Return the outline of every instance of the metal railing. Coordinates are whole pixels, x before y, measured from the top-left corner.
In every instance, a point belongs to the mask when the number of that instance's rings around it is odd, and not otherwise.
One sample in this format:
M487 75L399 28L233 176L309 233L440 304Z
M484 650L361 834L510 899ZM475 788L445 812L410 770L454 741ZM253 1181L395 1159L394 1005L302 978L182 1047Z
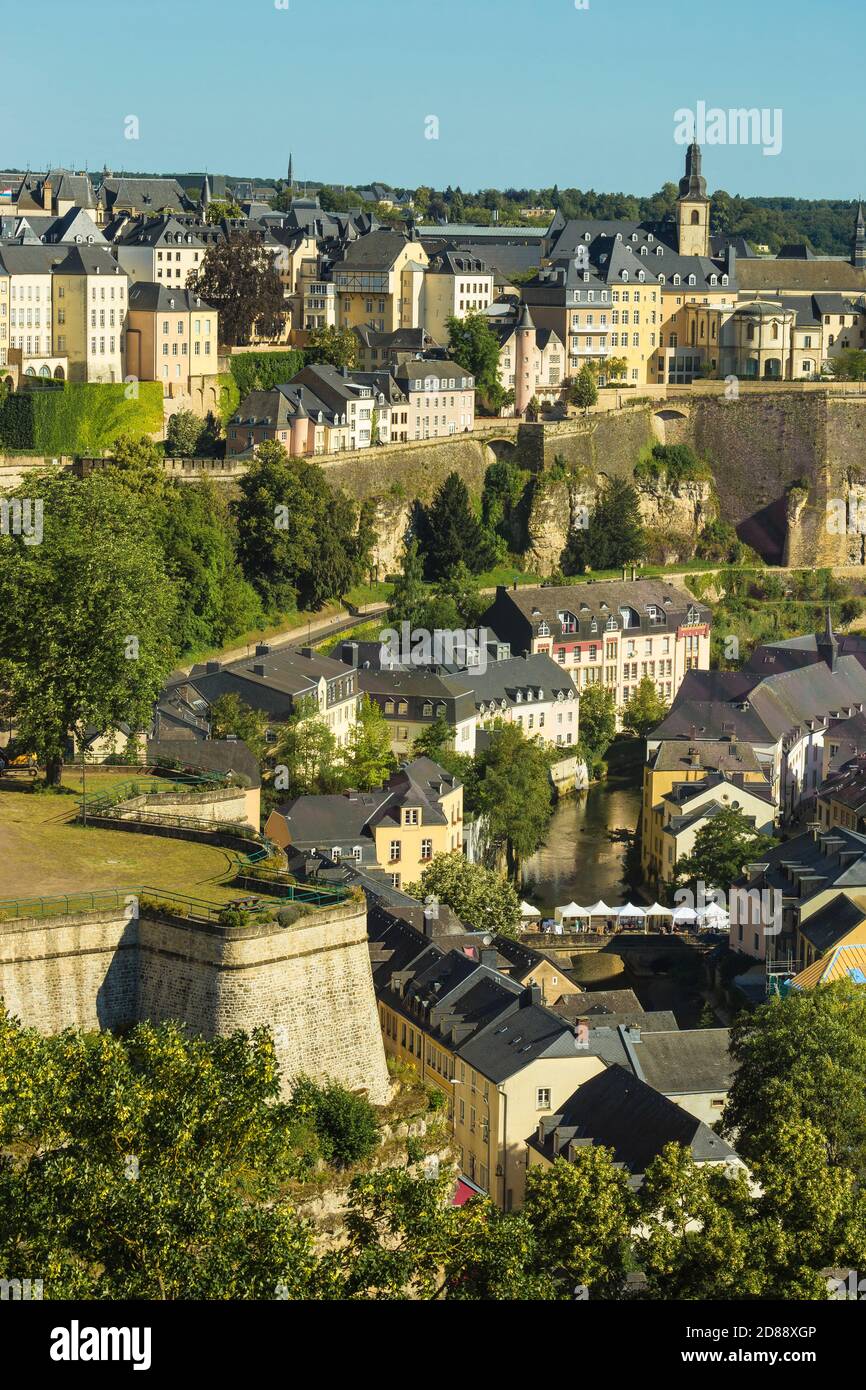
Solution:
M65 894L38 895L0 900L0 922L22 918L56 917L84 911L138 907L143 901L163 906L192 921L218 922L221 914L227 909L252 910L280 906L259 895L220 902L215 902L153 886L139 886L88 891ZM311 886L300 884L285 884L281 899L318 907L345 901L349 890L338 887Z

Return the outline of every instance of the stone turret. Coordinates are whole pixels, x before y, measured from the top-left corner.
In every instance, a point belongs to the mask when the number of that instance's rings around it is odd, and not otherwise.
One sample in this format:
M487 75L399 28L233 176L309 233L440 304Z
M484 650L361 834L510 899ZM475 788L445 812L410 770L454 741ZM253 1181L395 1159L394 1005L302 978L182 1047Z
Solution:
M522 417L535 391L535 364L536 330L528 305L524 306L515 330L516 343L515 362L515 414Z
M301 398L292 419L291 432L291 456L306 456L308 451L309 415Z

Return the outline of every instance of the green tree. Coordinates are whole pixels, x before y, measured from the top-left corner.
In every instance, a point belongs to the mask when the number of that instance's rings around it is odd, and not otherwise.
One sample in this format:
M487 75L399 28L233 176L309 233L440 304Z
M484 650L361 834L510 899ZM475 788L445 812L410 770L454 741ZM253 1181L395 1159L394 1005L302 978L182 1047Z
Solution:
M315 702L311 698L300 700L298 709L284 725L276 750L277 763L274 789L290 796L331 793L339 790L341 782L336 739L333 732L320 716Z
M589 366L584 366L579 372L571 389L570 398L572 403L587 412L589 408L595 405L598 400L598 391L595 376Z
M439 762L440 755L452 747L454 738L454 729L448 722L443 715L438 715L432 724L426 726L414 740L412 746L412 757L419 757L424 756Z
M517 934L520 918L520 903L514 888L496 873L468 860L460 853L444 853L436 855L423 871L420 882L407 885L404 891L422 900L430 896L447 905L472 929L513 936Z
M248 470L238 483L239 494L232 507L238 530L238 553L245 575L257 589L269 613L290 612L298 603L310 607L320 606L327 598L340 596L360 578L368 559L369 527L360 528L352 499L331 489L319 464L312 459L289 457L280 443L268 442L258 447Z
M428 590L424 580L424 562L420 553L417 540L412 538L406 546L401 563L401 572L393 584L387 621L396 627L405 621L413 627L424 627L423 619L428 596Z
M836 380L851 381L859 381L866 380L866 351L852 348L843 350L828 360L827 367L829 371Z
M302 1074L295 1079L287 1112L288 1121L312 1126L316 1133L323 1158L337 1168L344 1169L370 1156L380 1143L379 1126L375 1110L365 1096L351 1092L337 1082L321 1084Z
M110 475L93 474L81 481L65 474L37 473L11 495L38 499L43 511L42 543L30 544L26 535L0 536L0 685L4 685L21 744L46 762L48 782L59 785L67 737L73 730L79 739L90 725L108 733L125 723L138 730L148 726L156 697L176 657L171 636L177 601L158 542L150 534L148 505Z
M179 456L193 456L197 453L200 439L204 431L204 422L190 410L181 410L171 415L167 426L166 453Z
M190 1038L178 1024L140 1024L122 1039L108 1032L41 1035L0 1014L0 1223L0 1262L5 1270L39 1270L46 1298L114 1300L275 1299L278 1283L293 1300L321 1294L311 1233L284 1195L287 1180L306 1171L285 1106L279 1103L280 1079L272 1041L266 1031L212 1039Z
M252 230L233 232L230 236L212 243L206 250L199 270L190 276L188 286L219 312L220 339L228 345L249 344L254 332L265 338L277 338L284 327L286 315L282 282L270 252L264 245L260 234Z
M504 848L509 876L515 885L519 884L521 864L537 850L547 831L553 807L548 758L537 741L527 739L517 724L508 724L492 729L488 745L481 758L480 809L485 818L491 843Z
M613 692L597 683L586 687L582 690L579 707L579 715L580 743L585 747L592 763L602 758L613 739L616 731L616 706Z
M338 368L356 366L358 341L352 329L327 325L313 330L309 333L306 354L308 363L329 364Z
M562 557L563 568L567 574L579 573L589 569L607 569L641 560L645 547L645 537L641 521L639 497L635 487L624 479L610 478L602 487L589 518L588 527L572 530Z
M424 510L419 524L419 542L425 557L427 573L432 579L442 579L450 575L457 565L462 564L473 573L480 573L490 561L490 548L484 536L481 526L472 509L466 484L457 472L452 472L445 479L435 494L429 507Z
M676 883L700 881L710 888L728 892L732 885L740 878L747 863L761 861L769 849L778 843L774 838L756 832L753 819L748 818L739 808L725 808L709 821L697 832L691 853L678 859L674 867Z
M232 199L211 199L207 209L205 220L208 225L215 225L224 220L241 218L244 214L239 204Z
M266 742L265 734L266 720L263 713L248 706L234 693L227 693L218 697L211 706L209 713L211 729L211 737L215 739L225 739L232 735L244 742L259 762L264 757Z
M723 1116L723 1132L735 1136L739 1152L749 1161L773 1151L774 1136L783 1120L813 1124L823 1137L829 1163L846 1166L858 1174L866 1161L866 993L852 982L838 981L812 990L792 991L782 999L773 998L755 1010L739 1014L733 1025L730 1048L736 1068Z
M264 617L260 596L244 576L236 555L236 530L224 492L208 478L193 483L167 482L152 510L152 530L162 546L166 568L174 582L178 596L178 613L174 630L175 641L183 654L222 645L232 638L261 625Z
M654 681L649 677L643 677L622 709L621 716L623 727L639 738L645 738L664 718L669 708L659 695Z
M461 318L451 316L446 320L449 353L453 360L474 376L476 389L487 394L502 390L499 375L499 362L500 344L485 315L471 311Z
M563 1298L574 1298L576 1286L587 1288L589 1298L616 1297L625 1281L630 1229L634 1219L635 1203L629 1188L627 1174L615 1166L611 1150L590 1144L577 1150L572 1161L558 1156L550 1166L527 1168L524 1214L535 1235L539 1258Z
M347 785L360 790L371 790L382 786L395 766L396 761L390 747L390 734L388 725L379 705L364 694L358 707L356 723L351 728L342 758L343 778Z

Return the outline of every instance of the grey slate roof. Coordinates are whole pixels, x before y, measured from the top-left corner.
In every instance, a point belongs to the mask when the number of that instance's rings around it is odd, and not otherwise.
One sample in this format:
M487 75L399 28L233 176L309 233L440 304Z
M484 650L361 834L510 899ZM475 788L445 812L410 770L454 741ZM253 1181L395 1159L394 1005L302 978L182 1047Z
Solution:
M604 991L586 990L577 994L564 996L554 1004L554 1009L565 1017L574 1018L623 1012L638 1012L642 1009L636 995L630 988Z
M168 312L193 312L197 310L208 310L212 308L193 291L156 282L138 281L129 287L128 304L130 310L142 310Z
M619 1065L613 1065L585 1082L564 1104L556 1115L545 1117L538 1131L528 1142L551 1160L571 1142L605 1147L613 1151L613 1161L624 1166L633 1178L639 1179L667 1144L676 1143L688 1148L697 1163L732 1161L736 1152L704 1123Z
M710 1028L666 1032L640 1033L639 1039L629 1035L624 1040L635 1074L667 1096L711 1092L727 1092L735 1073L729 1051L730 1030L725 1028Z

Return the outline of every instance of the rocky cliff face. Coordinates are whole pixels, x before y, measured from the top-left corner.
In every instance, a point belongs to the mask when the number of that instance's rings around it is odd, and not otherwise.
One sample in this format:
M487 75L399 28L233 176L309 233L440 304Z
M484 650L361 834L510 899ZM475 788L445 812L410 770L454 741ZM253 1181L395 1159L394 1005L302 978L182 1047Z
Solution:
M699 532L718 514L712 484L704 481L683 483L670 487L657 482L637 487L641 516L649 535L654 559L668 563L680 562L692 557ZM537 485L528 520L528 549L525 561L545 575L559 568L561 555L571 530L584 526L594 506L602 475L587 476L581 472L563 478L543 477Z

